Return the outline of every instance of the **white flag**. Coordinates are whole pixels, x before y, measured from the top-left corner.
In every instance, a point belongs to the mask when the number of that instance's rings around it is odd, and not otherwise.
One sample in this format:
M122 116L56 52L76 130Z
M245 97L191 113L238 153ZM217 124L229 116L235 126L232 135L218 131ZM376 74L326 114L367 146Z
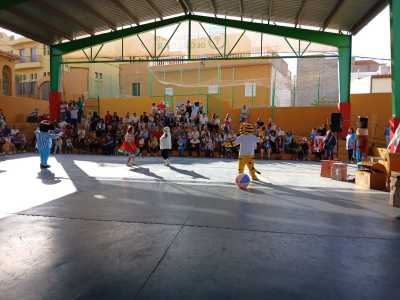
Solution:
M400 125L399 125L394 133L392 138L389 144L388 143L387 151L393 144L395 149L394 151L396 152L399 144L400 142Z

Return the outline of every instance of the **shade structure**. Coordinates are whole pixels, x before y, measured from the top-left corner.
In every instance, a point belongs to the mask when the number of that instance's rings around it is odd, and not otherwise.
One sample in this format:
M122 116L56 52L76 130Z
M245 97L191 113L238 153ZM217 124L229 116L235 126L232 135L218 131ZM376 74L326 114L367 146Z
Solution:
M98 0L94 1L86 0L3 0L0 4L0 26L46 44L53 44L62 40L69 40L110 30L114 30L123 26L133 26L156 20L160 20L181 14L199 14L204 13L235 18L268 22L272 24L283 23L296 27L306 27L310 26L318 29L342 31L352 33L357 32L387 5L387 1L377 0L254 0L127 0Z

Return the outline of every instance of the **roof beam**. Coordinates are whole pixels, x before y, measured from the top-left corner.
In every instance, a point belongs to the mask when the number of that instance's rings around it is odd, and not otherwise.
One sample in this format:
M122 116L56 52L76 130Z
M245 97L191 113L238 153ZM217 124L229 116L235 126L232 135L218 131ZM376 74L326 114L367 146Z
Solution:
M79 6L84 10L88 12L93 15L104 23L112 29L115 30L117 26L110 20L96 10L91 6L87 4L81 0L77 0L73 1L73 3Z
M307 0L302 0L301 4L296 16L295 25L295 27L296 29L299 24L300 26L300 18L304 8Z
M42 0L38 0L36 4L37 5L45 10L49 12L49 14L56 16L61 19L65 19L67 22L78 25L83 31L90 35L94 35L94 30L90 28L84 24L77 18L73 16L69 15L68 15L64 12L50 5L46 2Z
M161 12L158 8L154 3L152 0L145 0L145 1L148 5L159 18L161 20L163 20L163 17Z
M18 25L13 25L15 24L10 23L3 19L1 19L0 22L1 27L20 34L33 40L40 42L44 44L49 44L53 42L49 36L42 36L40 33L39 35L28 31Z
M190 1L191 0L179 0L182 1L187 8L188 12L191 13L193 12L193 7Z
M243 30L251 31L301 40L318 43L340 48L348 48L351 44L351 36L342 34L305 29L290 27L235 20L216 17L209 17L205 16L189 14L157 21L151 23L141 24L137 26L104 33L93 36L53 45L52 48L63 54L119 39L124 37L138 34L158 28L167 26L188 20L217 25L231 27Z
M177 17L166 19L159 21L143 24L133 27L126 28L100 34L90 37L83 38L75 40L70 42L66 42L53 45L53 48L58 50L60 53L64 54L83 49L88 47L93 46L120 39L129 36L135 35L158 28L167 26L188 20L188 15L183 15Z
M274 35L317 43L340 48L345 48L350 47L351 41L351 37L348 35L305 29L283 26L236 20L210 17L199 15L190 15L186 17L193 21L223 26L231 27L244 30Z
M217 7L215 1L216 0L210 0L212 8L213 8L215 18L217 15Z
M188 9L183 1L184 0L177 0L177 1L181 7L184 13L185 14L189 13L188 12Z
M40 19L30 15L22 11L15 8L12 8L8 9L8 13L9 12L16 16L26 20L27 21L39 27L43 30L47 30L55 34L59 37L63 37L69 40L73 39L72 35L56 28L43 21Z
M322 27L323 32L329 25L332 20L336 15L339 10L343 4L344 4L345 0L338 0L336 4L328 16L325 20Z
M267 12L268 16L267 20L269 25L272 13L273 0L269 0L268 3Z
M131 21L137 25L139 25L139 20L128 8L128 7L119 0L111 0L112 3L116 6L129 17Z
M356 34L366 25L377 15L388 5L388 1L386 0L380 0L376 2L376 3L351 29L350 31L354 34Z
M7 10L14 7L19 5L20 4L29 1L27 0L2 0L0 4L0 10Z

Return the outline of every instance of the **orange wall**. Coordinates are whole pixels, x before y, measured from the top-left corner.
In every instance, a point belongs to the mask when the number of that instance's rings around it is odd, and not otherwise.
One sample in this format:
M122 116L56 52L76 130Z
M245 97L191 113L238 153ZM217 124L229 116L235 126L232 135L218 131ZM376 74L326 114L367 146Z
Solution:
M388 121L392 118L391 95L390 93L384 93L380 94L356 94L351 96L352 122L352 126L356 128L357 120L358 116L366 116L369 120L368 124L369 134L370 140L374 140L375 142L383 144L385 140L384 137L384 127L388 125Z
M64 72L63 75L64 99L68 100L77 100L80 96L88 94L88 74L89 70L86 68L79 68L75 67L71 68L69 72Z
M24 123L28 115L32 112L34 108L38 108L40 114L48 113L48 102L44 100L40 100L32 98L16 97L4 96L0 96L0 109L2 109L7 119L7 123L11 124Z
M384 142L383 131L391 116L391 94L358 94L351 96L352 115L351 126L355 128L357 123L357 116L369 116L369 127L370 139L380 143ZM337 111L337 106L317 106L313 107L279 107L275 109L275 122L285 130L292 130L296 135L307 136L312 128L320 126L330 121L330 114ZM124 99L101 99L100 106L101 114L103 114L108 110L125 116L126 112L135 112L139 114L145 111L150 112L152 102L160 102L162 98L153 99L149 97L132 97ZM232 113L234 120L238 120L240 110L231 106L231 101L227 100L219 100L219 98L214 96L209 96L209 114L216 112L220 114L222 120L225 116L227 112ZM255 122L259 115L266 122L271 116L271 108L252 108L250 118L251 122ZM176 97L174 101L195 100L205 102L201 97L196 97L192 99L183 96L181 100Z

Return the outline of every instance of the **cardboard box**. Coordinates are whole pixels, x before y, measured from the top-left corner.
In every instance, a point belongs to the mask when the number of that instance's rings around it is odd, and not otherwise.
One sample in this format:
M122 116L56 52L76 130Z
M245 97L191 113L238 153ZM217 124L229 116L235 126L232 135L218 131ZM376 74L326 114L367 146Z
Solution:
M363 171L356 171L355 178L355 182L358 186L370 189L385 190L386 190L386 173L375 172Z
M332 166L335 161L331 160L322 160L321 163L321 174L320 172L321 177L326 177L331 178L332 174Z
M333 163L332 167L331 174L332 179L340 181L347 181L347 164L343 163Z
M390 179L390 190L389 205L395 207L400 207L400 176L392 176Z

